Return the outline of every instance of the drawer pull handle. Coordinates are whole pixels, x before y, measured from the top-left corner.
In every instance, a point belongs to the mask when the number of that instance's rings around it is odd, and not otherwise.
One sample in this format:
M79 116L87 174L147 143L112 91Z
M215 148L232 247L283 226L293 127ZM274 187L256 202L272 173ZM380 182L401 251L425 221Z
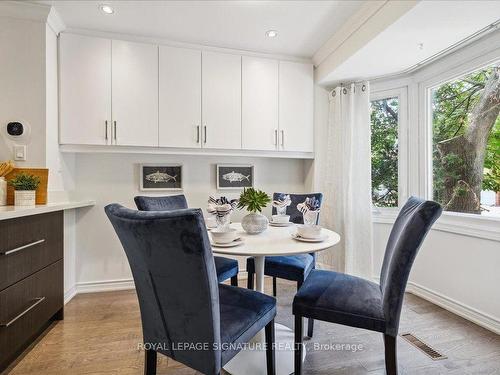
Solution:
M45 242L45 239L40 239L42 240L35 241L19 247L9 250L8 251L0 252L0 255L9 255L17 252L22 250L36 245L41 243Z
M40 298L36 298L32 304L26 309L22 312L6 323L0 323L0 327L8 327L14 323L19 319L26 314L35 307L46 299L46 297L38 297Z

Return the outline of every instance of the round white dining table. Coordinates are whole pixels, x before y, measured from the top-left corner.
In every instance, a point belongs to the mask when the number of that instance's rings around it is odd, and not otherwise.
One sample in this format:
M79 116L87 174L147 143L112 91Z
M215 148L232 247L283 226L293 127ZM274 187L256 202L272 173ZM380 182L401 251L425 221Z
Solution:
M254 257L255 265L256 290L264 294L264 265L266 256L277 256L294 255L317 252L332 247L340 241L340 235L323 227L322 234L325 238L320 242L305 242L294 239L291 234L295 233L295 225L284 227L277 227L269 226L267 230L259 234L250 235L245 232L239 223L234 223L230 226L236 229L243 240L243 244L232 247L222 247L212 246L213 253L235 256L241 256ZM241 351L224 366L224 370L233 375L263 375L267 373L265 351L264 345L250 345ZM292 329L279 324L275 324L275 347L276 375L288 375L294 373L294 334ZM252 344L261 344L265 343L263 330L254 337ZM306 353L304 349L304 359Z

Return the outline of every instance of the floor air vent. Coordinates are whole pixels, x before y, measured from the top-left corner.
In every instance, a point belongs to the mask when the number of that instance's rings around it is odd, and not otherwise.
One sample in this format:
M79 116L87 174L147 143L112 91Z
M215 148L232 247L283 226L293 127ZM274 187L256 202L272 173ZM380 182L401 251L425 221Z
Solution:
M411 333L403 333L405 334L401 334L401 337L405 339L407 341L412 345L420 350L429 357L433 360L439 360L448 358L435 350L415 336Z

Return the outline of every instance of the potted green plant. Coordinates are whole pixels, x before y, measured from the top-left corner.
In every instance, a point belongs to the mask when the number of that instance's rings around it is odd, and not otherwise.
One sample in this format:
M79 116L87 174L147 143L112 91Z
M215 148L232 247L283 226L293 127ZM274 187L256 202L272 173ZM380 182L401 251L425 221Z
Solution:
M270 196L266 193L260 190L257 190L253 188L245 188L239 197L238 208L245 209L251 213L243 217L241 225L246 232L250 234L255 234L260 233L267 229L269 222L266 216L261 214L263 207L264 209L271 200Z
M9 181L9 184L14 187L15 192L15 196L14 198L16 206L35 206L36 190L40 183L40 179L38 177L24 173L18 173L13 179Z

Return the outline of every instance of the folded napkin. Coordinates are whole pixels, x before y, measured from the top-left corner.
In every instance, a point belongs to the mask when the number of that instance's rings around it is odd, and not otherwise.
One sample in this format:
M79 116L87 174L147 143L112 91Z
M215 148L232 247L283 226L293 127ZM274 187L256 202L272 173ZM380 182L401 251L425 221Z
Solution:
M237 204L237 199L229 200L225 197L221 197L217 199L211 196L210 195L208 202L207 212L216 216L221 217L225 216L229 214L233 211Z
M318 212L320 211L320 204L319 200L314 197L307 197L304 202L297 205L297 209L303 214L304 214L311 211Z
M276 208L280 208L287 207L291 205L291 200L290 195L286 194L288 195L281 194L278 198L277 200L273 200L272 205L272 206Z

